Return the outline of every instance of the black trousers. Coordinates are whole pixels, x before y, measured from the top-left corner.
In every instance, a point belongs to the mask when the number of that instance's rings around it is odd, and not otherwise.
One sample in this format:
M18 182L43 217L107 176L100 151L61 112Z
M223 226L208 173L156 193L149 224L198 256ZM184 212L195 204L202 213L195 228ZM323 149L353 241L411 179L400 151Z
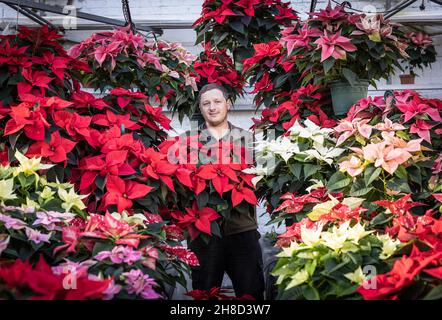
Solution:
M213 236L207 245L200 237L189 244L189 248L195 253L199 260L200 266L196 267L192 267L192 286L194 290L209 290L214 287L221 287L224 274L225 271L232 281L235 294L238 297L248 294L259 300L263 300L264 283L262 253L259 241L261 236L257 230L251 230L236 234L225 236L221 238Z

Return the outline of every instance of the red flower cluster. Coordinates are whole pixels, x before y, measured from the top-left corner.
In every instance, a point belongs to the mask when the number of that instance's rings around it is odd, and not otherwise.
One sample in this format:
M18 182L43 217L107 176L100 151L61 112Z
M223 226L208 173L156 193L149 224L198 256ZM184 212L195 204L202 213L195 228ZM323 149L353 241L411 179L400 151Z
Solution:
M296 193L287 193L280 197L280 200L284 200L281 205L276 208L273 212L283 211L288 214L295 213L302 211L305 205L308 204L319 203L327 200L327 190L324 188L318 188L307 194L303 195L296 195Z
M83 244L90 250L92 249L94 241L83 240L84 238L99 239L109 239L117 245L126 245L137 249L141 238L142 239L146 239L150 236L138 234L135 229L124 220L118 220L108 213L104 214L106 215L90 214L87 221L77 219L72 222L70 226L62 228L62 239L65 244L55 248L54 253L64 250L68 252L76 252L79 244Z
M437 214L432 210L428 210L424 215L420 216L413 215L409 210L415 206L421 205L423 204L407 201L411 198L411 194L409 194L396 201L389 201L385 200L379 201L375 201L374 203L387 208L394 216L392 223L392 226L387 228L386 232L403 242L407 242L416 238L432 247L440 245L442 242L442 216L437 219L433 217Z
M197 256L191 251L185 247L181 246L160 245L162 246L159 247L163 250L174 259L178 259L182 261L190 266L199 266L199 262Z
M3 102L6 106L17 99L19 90L41 97L48 95L64 97L80 86L77 80L79 71L89 72L89 67L85 64L76 60L69 56L58 41L61 36L54 30L50 30L47 26L37 29L31 29L23 26L19 28L18 35L0 36L0 63L1 67L0 72L3 82L2 91L7 92L4 96Z
M237 1L229 0L220 2L215 0L205 0L203 4L202 15L194 22L193 26L207 22L213 19L219 24L223 24L229 17L241 17L246 16L251 17L255 17L255 11L263 10L263 7L274 8L276 13L273 18L283 24L286 24L293 20L297 20L298 18L295 11L288 7L288 3L284 3L279 0L245 0Z
M272 42L255 44L253 45L254 53L252 57L248 58L243 61L243 73L247 72L258 63L262 62L270 68L273 68L276 62L281 63L282 55L281 55L283 48L279 41L270 41Z
M442 281L442 272L441 268L442 260L442 247L440 243L437 247L427 251L420 251L416 245L414 245L410 256L404 256L395 262L392 269L388 273L375 276L374 278L370 279L370 283L365 283L358 288L357 292L361 294L365 300L395 300L399 299L402 289L413 284L421 272L425 272L427 274Z
M52 272L51 268L41 256L34 268L28 261L23 262L19 259L10 265L4 265L0 267L0 283L2 282L16 295L15 299L48 300L73 300L102 299L104 291L108 289L112 279L102 280L90 280L84 275L78 275L74 278L72 274L72 280L76 283L70 283L66 281L68 276L66 274L56 275Z
M222 140L217 143L203 145L202 136L197 135L173 138L162 143L159 147L161 155L154 151L145 154L145 162L149 165L141 170L150 179L156 179L161 181L178 196L177 206L171 207L171 215L177 222L178 226L188 231L192 240L201 232L208 235L212 235L211 223L221 217L219 210L214 210L208 203L209 198L216 199L216 204L225 204L225 209L232 210L257 204L257 198L254 193L255 187L251 181L254 175L242 171L251 166L246 162L248 154L244 146ZM169 163L165 156L175 159L177 164ZM207 199L202 201L197 199Z
M306 118L318 125L325 128L330 128L336 125L336 121L328 117L324 105L324 99L327 97L321 92L322 88L311 84L289 92L284 92L274 95L278 105L264 108L261 114L261 119L253 119L254 123L253 128L271 128L277 130L278 135L285 133L294 123L302 118Z
M177 220L178 225L183 229L187 229L192 240L196 238L200 232L210 235L212 235L211 230L211 222L216 220L220 217L218 213L213 209L208 207L204 207L199 210L197 203L193 202L192 208L186 208L186 212L185 214L181 212L177 211L171 213L172 217Z
M213 287L212 289L208 290L195 290L189 291L186 295L191 297L195 300L256 300L250 295L246 294L241 297L237 298L235 297L231 291L231 290L224 289L217 287Z
M385 229L387 233L403 242L408 242L415 239L421 241L413 244L411 254L403 256L394 263L393 267L388 273L379 275L369 280L356 290L367 300L389 299L393 300L400 299L404 288L416 284L418 278L423 271L425 274L426 283L432 283L428 276L435 278L436 286L442 279L441 265L442 263L442 218L436 219L432 210L428 210L425 215L419 216L414 215L409 212L410 209L422 204L408 201L412 195L407 195L396 201L386 201L388 200L376 201L375 203L388 209L393 216L392 226ZM426 246L425 250L421 251L422 246Z
M194 64L195 70L200 77L198 81L197 81L201 87L207 83L217 83L227 87L233 93L237 92L238 93L242 92L245 81L241 74L236 71L232 58L227 54L226 50L212 48L211 43L207 42L204 47L205 50L201 53L199 59Z

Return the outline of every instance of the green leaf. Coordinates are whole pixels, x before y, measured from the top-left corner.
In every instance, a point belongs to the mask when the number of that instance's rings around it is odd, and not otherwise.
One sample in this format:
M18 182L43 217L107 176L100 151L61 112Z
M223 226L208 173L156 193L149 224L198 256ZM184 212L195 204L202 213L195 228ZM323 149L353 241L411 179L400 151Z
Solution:
M349 185L351 181L351 178L347 177L342 172L338 171L332 175L327 183L327 190L330 192L337 190L339 190Z
M284 74L279 76L275 79L275 83L274 88L277 89L285 82L290 75L291 74Z
M342 71L342 73L343 75L350 84L352 86L354 86L358 78L356 74L354 72L347 68L343 68Z
M333 58L331 57L323 61L324 72L327 74L331 69L334 65L336 60Z
M395 191L411 193L412 192L406 180L398 179L396 176L395 178L387 183L387 188L388 188Z
M216 34L213 39L214 39L214 43L215 47L217 45L225 39L229 34L228 32L224 32L222 35Z
M242 34L246 33L245 32L244 25L240 20L236 20L234 21L229 23L230 27L234 30Z
M304 175L305 179L309 177L315 173L319 170L320 170L321 166L317 165L308 164L304 164Z
M207 192L202 192L197 196L197 200L198 208L201 209L204 207L206 207L209 200L209 197Z
M95 180L95 184L100 190L104 190L106 181L105 177L101 176L102 175L97 175L96 179Z
M361 179L356 179L352 186L350 191L350 195L354 197L359 197L365 195L373 189L373 187L366 187L364 181Z
M420 185L422 185L422 175L419 167L413 166L408 169L408 173L410 177L411 181L412 181Z
M370 220L370 226L373 227L381 225L385 225L388 222L393 219L393 215L388 215L383 212L374 217L374 218Z
M366 167L364 174L364 181L366 186L369 186L374 180L378 178L379 174L380 174L382 169L379 167L380 168L376 168L372 166L371 166L367 168Z
M398 177L399 179L403 180L407 180L407 173L406 169L402 166L399 166L394 173L394 175Z
M299 179L301 174L302 166L301 164L297 162L294 164L293 164L289 162L288 165L290 171L296 179Z
M221 232L217 221L212 221L211 224L211 230L212 234L216 236L221 237Z
M438 300L442 299L442 285L439 285L431 290L423 299L424 300Z
M305 289L304 289L303 293L304 297L308 300L320 300L320 296L317 290L310 285Z

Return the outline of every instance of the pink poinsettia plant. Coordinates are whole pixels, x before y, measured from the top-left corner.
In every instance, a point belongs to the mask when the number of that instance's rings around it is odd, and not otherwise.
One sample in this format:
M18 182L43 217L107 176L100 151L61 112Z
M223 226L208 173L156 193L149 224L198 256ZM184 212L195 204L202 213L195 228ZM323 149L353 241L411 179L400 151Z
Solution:
M335 128L335 134L339 137L337 143L340 147L344 147L348 150L339 161L340 171L348 175L353 182L351 193L368 197L381 198L383 194L392 195L413 192L417 198L423 199L428 198L429 193L438 191L437 183L439 173L437 160L441 146L440 132L442 107L440 100L423 98L417 93L412 91L396 92L385 100L381 97L363 99L353 106L346 117Z
M94 73L84 74L82 80L87 86L104 91L119 87L142 92L148 95L151 99L150 103L166 107L178 112L180 119L189 114L195 96L197 75L193 69L192 65L196 58L178 43L169 43L161 40L155 41L140 34L133 33L129 27L121 27L109 32L96 33L70 49L69 54L74 58L88 64Z
M376 15L359 14L347 12L343 5L337 5L333 8L330 1L326 8L309 14L310 16L299 29L287 30L281 40L286 48L288 57L295 57L295 63L300 73L304 75L302 81L304 85L312 81L316 84L327 83L331 81L348 81L351 85L357 80L365 80L374 85L376 80L385 79L395 72L395 68L402 69L399 60L410 58L405 50L407 46L404 34L397 25L386 19L380 14Z
M405 69L409 69L410 74L414 74L414 70L417 68L422 70L424 67L428 67L436 61L437 52L433 44L433 40L428 34L421 32L407 32L405 36L408 46L405 50L409 57L409 59L404 60L405 65Z

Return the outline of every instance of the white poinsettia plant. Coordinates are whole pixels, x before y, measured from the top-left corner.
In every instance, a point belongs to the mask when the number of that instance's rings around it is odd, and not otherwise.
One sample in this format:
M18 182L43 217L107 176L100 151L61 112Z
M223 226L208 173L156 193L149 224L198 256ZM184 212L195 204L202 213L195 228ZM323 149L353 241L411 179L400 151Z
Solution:
M345 150L336 147L336 140L331 134L333 129L322 128L308 119L303 121L298 121L289 129L285 135L280 136L275 139L270 138L259 140L255 143L255 152L257 163L256 167L247 169L247 173L252 173L256 175L252 182L258 187L258 194L267 195L272 194L273 200L267 199L272 207L276 209L278 198L287 192L293 192L305 186L309 180L314 179L320 181L326 181L337 159Z

